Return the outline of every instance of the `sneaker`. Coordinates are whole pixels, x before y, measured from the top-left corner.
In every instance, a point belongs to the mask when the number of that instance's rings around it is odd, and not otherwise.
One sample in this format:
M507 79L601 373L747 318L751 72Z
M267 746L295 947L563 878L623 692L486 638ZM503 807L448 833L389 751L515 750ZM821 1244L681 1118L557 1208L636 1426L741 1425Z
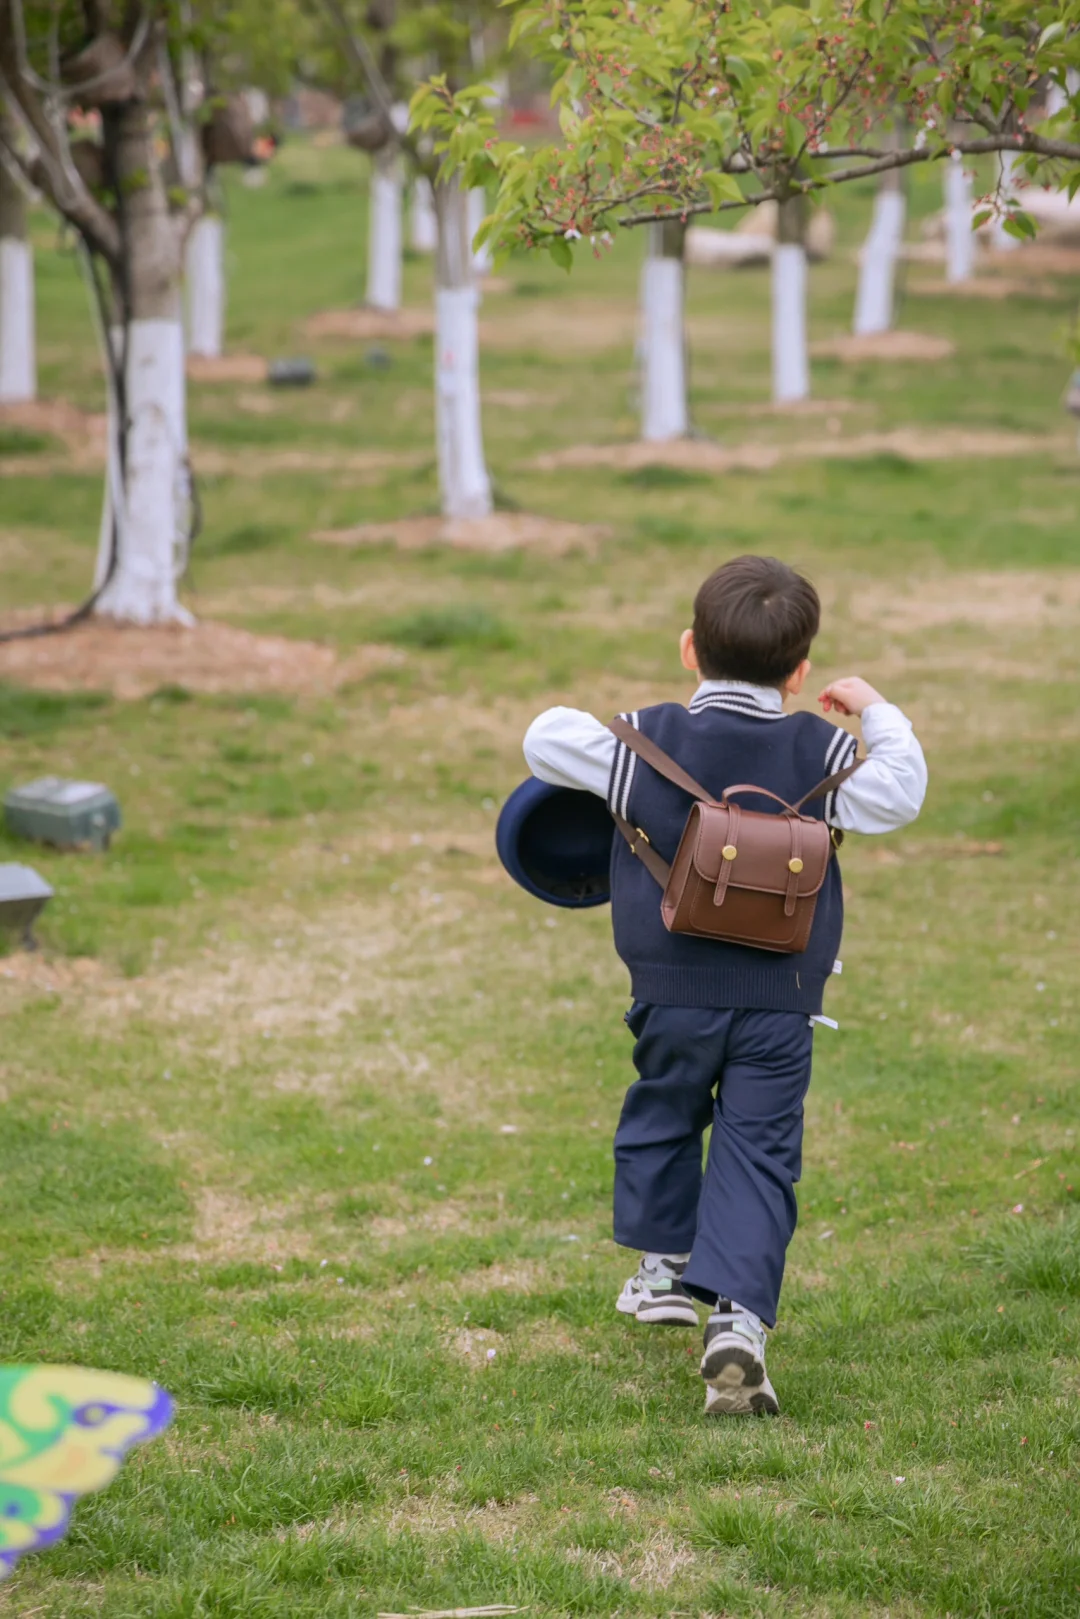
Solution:
M700 1369L707 1386L706 1412L713 1414L779 1414L779 1404L765 1368L765 1330L757 1317L726 1300L718 1300L705 1328L705 1350Z
M638 1272L627 1281L616 1302L616 1307L620 1313L634 1316L638 1322L698 1325L698 1318L693 1298L687 1292L679 1278L686 1262L673 1262L661 1259L650 1266L643 1257Z

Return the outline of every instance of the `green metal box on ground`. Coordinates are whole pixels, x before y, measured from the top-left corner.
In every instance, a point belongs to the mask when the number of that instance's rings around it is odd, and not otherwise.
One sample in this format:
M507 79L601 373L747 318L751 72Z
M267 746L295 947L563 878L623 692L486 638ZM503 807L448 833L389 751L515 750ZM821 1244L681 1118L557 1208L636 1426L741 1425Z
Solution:
M53 895L52 887L31 868L17 863L0 864L0 933L18 933L31 943L32 924Z
M68 780L50 776L8 791L4 799L5 822L9 831L15 835L62 848L88 847L99 850L108 848L112 835L121 825L120 807L113 793L101 784Z

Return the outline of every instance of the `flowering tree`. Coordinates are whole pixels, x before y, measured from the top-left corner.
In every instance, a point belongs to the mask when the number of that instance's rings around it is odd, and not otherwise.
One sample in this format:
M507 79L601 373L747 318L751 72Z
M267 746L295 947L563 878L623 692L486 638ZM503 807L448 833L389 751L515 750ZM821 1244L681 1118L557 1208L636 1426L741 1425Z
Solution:
M499 138L479 87L455 88L434 77L413 100L416 127L437 130L447 161L474 181L498 180L498 203L484 233L496 244L545 246L559 264L570 266L574 244L614 226L639 226L776 200L780 204L839 183L946 157L1014 153L1010 179L1080 183L1080 10L1080 0L808 0L802 7L773 0L516 0L515 37L553 65L562 141L531 150ZM1011 190L986 198L985 214L1002 213L1006 230L1022 237L1035 229ZM1057 111L1045 115L1047 85L1055 86Z

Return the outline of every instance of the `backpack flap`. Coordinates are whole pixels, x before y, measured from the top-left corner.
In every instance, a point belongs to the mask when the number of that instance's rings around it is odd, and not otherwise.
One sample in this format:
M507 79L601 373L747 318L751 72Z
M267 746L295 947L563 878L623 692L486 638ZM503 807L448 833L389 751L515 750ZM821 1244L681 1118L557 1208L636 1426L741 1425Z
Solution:
M715 903L722 906L730 888L749 889L764 893L783 894L793 907L795 900L816 895L825 882L831 850L830 830L824 822L808 818L749 811L728 802L715 807L699 803L692 806L685 836L692 841L692 865L703 882L713 886Z

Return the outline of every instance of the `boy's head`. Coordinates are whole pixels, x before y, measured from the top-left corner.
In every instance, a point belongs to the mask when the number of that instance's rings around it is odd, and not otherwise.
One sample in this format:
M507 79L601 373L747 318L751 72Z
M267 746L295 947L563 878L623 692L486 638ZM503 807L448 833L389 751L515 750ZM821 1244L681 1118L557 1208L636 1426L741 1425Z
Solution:
M809 670L808 654L820 621L820 601L812 583L775 558L747 555L732 559L706 578L695 597L693 629L683 632L682 654L685 667L698 670L704 679L727 679L797 691Z

